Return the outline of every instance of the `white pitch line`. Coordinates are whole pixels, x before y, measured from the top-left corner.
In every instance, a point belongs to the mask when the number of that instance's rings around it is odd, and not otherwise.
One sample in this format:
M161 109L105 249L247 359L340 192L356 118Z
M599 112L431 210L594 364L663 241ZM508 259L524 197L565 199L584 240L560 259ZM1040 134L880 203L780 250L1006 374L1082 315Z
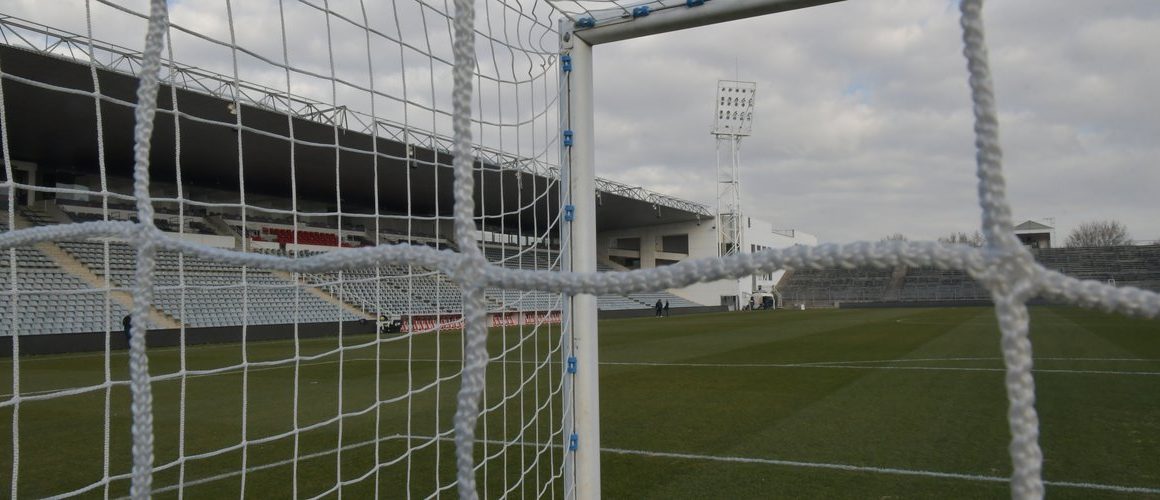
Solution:
M832 361L825 361L801 363L796 364L802 366L823 365L842 365L865 364L895 363L908 362L931 362L954 361L999 361L1003 358L995 357L950 357L946 358L908 358L868 360Z
M785 368L818 369L882 370L990 372L1006 372L1003 368L912 366L860 366L859 363L871 364L913 362L962 361L997 361L1002 358L980 358L924 358L885 360L810 362L806 363L699 363L603 361L599 365L618 366L715 368ZM1091 370L1035 368L1032 373L1146 376L1160 376L1160 372L1148 371ZM1160 362L1160 360L1135 358L1040 358L1039 361L1096 361L1119 362ZM462 363L460 358L447 358L439 360L428 358L380 358L378 362L393 363L409 362L418 363ZM23 391L20 396L35 396L59 392L63 395L71 394L77 388ZM189 373L185 378L194 378L241 373L244 369L239 365L230 370L206 374ZM250 373L294 368L293 361L280 365L248 368ZM175 373L152 376L153 382L178 381L182 377ZM489 363L510 364L541 364L542 360L493 360ZM314 366L337 364L337 360L301 362L298 366ZM346 358L344 362L374 362L376 358ZM128 380L113 380L106 385L128 385ZM102 383L91 385L90 390L102 390L106 384ZM0 398L10 398L14 394L2 393ZM557 365L559 361L549 360L548 364Z
M842 364L832 364L810 363L805 364L785 363L676 363L654 362L619 362L601 361L600 365L625 366L712 368L789 368L822 369L873 370L947 371L988 372L1005 372L1005 368L953 367L907 366L865 366ZM1033 369L1033 373L1080 374L1123 375L1146 376L1160 376L1160 372L1144 371L1086 370L1052 369Z
M1160 359L1138 358L1098 358L1076 357L1036 357L1035 361L1081 361L1104 362L1160 362Z
M151 376L151 382L168 382L177 381L183 378L188 379L228 375L240 375L243 371L243 365L234 365L209 373L187 373L184 377L178 372ZM112 386L129 385L129 380L119 379L78 388L51 389L32 391L21 391L20 396L36 396L55 393L59 393L63 396L73 395L78 389L84 389L86 393L105 389ZM344 363L367 362L403 363L408 362L431 363L437 362L462 364L462 360L457 358L437 359L429 358L345 358ZM290 359L283 363L271 366L261 366L251 367L246 370L250 373L278 370L286 370L295 368L294 360ZM302 361L297 365L301 367L339 364L338 360ZM542 364L542 360L493 360L489 363L508 364ZM0 398L9 398L14 395L10 393L1 393ZM560 364L560 361L549 361L549 364Z
M1009 477L885 467L864 466L847 464L762 458L711 455L612 448L601 448L602 453L647 457L770 465L880 474L950 479L980 482L1009 483ZM1160 488L1071 481L1059 481L1045 480L1044 484L1057 487L1141 494L1160 494ZM393 435L343 446L342 450L347 451L381 442L399 439L417 439L425 441L455 441L450 437L412 436ZM522 441L481 440L475 442L508 446L529 446L541 449L563 447L560 443L538 443ZM185 487L208 483L239 475L241 471L232 472L186 482ZM248 472L288 465L291 459L246 468ZM300 457L301 461L332 455L336 450L328 450ZM159 493L177 489L182 486L172 485L153 490ZM128 477L124 475L116 478Z
M686 453L662 452L613 448L602 448L602 452L636 456L741 463L761 464L848 471L898 475L929 477L933 478L1006 483L1011 480L1007 477L969 474L886 467L861 466L847 464L741 457L692 454ZM1124 493L1160 494L1160 488L1117 485L1067 481L1043 481L1047 485L1052 486L1109 491Z
M1002 361L1002 357L943 357L941 358L904 358L869 360L843 360L793 363L798 366L832 365L882 364L890 363L927 362L966 361ZM1033 361L1068 361L1091 362L1153 362L1160 363L1160 359L1138 358L1102 358L1080 357L1035 357Z

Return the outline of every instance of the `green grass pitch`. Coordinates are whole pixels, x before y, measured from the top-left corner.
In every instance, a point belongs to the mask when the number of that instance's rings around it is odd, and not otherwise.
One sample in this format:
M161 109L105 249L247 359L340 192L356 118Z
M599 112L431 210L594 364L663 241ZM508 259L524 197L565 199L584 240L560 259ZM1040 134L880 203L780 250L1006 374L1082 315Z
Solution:
M1005 385L995 318L991 308L944 308L752 312L601 321L600 328L602 491L606 498L1001 498L1009 495ZM406 337L343 336L341 361L336 338L303 340L296 384L294 364L264 365L296 354L291 341L189 347L184 368L200 375L154 382L156 465L177 464L154 473L158 497L177 497L172 486L185 477L184 495L194 498L236 496L243 491L250 497L335 496L339 478L343 495L359 497L454 496L454 450L450 433L459 373L459 333ZM1052 498L1159 498L1160 484L1160 323L1069 308L1032 308L1032 336L1045 477ZM10 493L14 435L18 440L18 495L36 497L77 490L104 478L104 446L108 433L110 496L127 495L129 463L129 391L126 385L36 400L61 389L91 387L105 380L106 360L100 354L21 357L20 391L30 398L0 411L0 496ZM506 354L488 369L488 413L479 430L480 483L487 497L561 497L559 480L564 438L558 433L560 376L559 328L491 330L489 345L492 355ZM183 358L177 349L152 350L150 372L159 375L179 372ZM12 359L0 360L0 400L11 399ZM127 380L127 359L118 351L107 366L113 381ZM104 496L100 485L82 496ZM245 358L251 370L231 370Z

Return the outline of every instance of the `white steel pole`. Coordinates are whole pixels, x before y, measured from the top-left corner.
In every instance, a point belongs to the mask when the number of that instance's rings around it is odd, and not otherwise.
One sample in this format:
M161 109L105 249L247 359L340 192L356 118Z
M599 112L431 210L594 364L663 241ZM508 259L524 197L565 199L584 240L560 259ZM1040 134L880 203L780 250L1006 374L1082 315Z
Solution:
M738 135L732 135L730 143L731 145L731 178L733 185L732 196L732 200L734 215L734 243L736 246L734 253L737 254L745 253L742 241L742 233L745 224L742 214L739 172L738 143L740 139Z
M575 490L575 455L569 452L570 438L575 432L574 408L575 404L573 378L570 362L572 358L573 305L571 297L566 297L562 300L561 315L561 327L562 343L565 347L562 354L562 410L561 421L563 432L561 444L564 450L562 475L564 486L563 492L565 500L573 498ZM559 120L557 133L561 134L561 142L565 130L570 130L571 114L568 102L570 93L571 77L569 65L571 42L572 36L568 25L561 19L558 32L561 36L560 69L558 93L559 105ZM560 214L566 214L567 207L572 206L571 173L571 148L560 146L559 194ZM572 258L573 238L571 221L564 220L560 225L560 250L561 272L572 272Z
M596 272L595 175L594 146L593 66L592 46L577 37L571 37L570 53L572 68L566 105L570 107L570 114L572 138L569 185L574 206L574 220L569 223L572 239L572 270L579 273ZM578 499L600 499L600 460L598 368L597 307L596 296L589 294L579 294L572 297L572 346L576 369L573 375L575 448L574 453L576 495Z
M735 20L816 6L836 2L842 0L711 0L694 7L687 7L685 1L666 8L658 8L647 16L635 18L625 18L623 9L617 8L593 12L596 22L594 27L578 31L576 35L585 40L590 44L595 45Z
M734 242L736 246L734 254L746 254L743 235L747 225L742 212L741 199L741 184L739 176L739 149L740 135L730 135L731 179L733 183L732 199L734 215ZM745 299L744 278L737 280L738 301L736 306L739 311L742 307L742 303Z
M724 256L722 233L724 229L724 219L722 216L722 206L721 199L723 194L722 189L720 149L720 144L721 140L720 135L715 135L715 156L716 166L715 175L717 194L717 198L715 217L715 228L717 244L717 250L718 256Z

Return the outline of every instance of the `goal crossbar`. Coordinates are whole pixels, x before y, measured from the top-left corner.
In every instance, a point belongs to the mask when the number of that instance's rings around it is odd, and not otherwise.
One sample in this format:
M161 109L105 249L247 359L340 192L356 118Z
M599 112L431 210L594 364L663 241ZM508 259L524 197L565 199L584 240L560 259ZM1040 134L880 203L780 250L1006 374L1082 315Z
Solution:
M620 9L604 11L607 15L591 12L594 25L589 27L576 27L575 35L591 45L596 45L669 32L705 26L725 22L839 2L844 0L713 0L701 3L694 2L692 6L685 2L649 11L647 15L640 16L624 15Z

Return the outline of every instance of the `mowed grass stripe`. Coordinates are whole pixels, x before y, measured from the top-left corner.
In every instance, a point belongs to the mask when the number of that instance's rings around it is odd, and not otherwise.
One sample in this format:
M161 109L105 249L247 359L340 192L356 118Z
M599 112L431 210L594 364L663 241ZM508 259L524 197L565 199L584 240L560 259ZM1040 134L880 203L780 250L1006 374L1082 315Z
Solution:
M996 371L944 373L868 370L844 376L825 371L728 368L729 363L803 360L866 361L915 358L996 357L999 353L999 335L991 308L913 311L890 322L881 319L845 329L835 328L788 340L778 337L731 352L685 358L696 364L706 359L726 366L719 369L664 367L618 373L613 383L603 383L602 432L605 446L727 456L776 456L794 460L1002 476L1010 470L1007 453L1006 400L1001 363L995 363ZM750 497L763 489L748 489L788 479L782 472L758 469L753 477L736 478L719 467L698 464L666 463L653 470L627 466L622 474L605 474L605 487L624 497L633 491L666 492L685 497L724 491ZM1107 464L1127 464L1115 481L1104 481L1084 467L1053 468L1050 463L1066 461L1049 456L1048 479L1061 481L1160 486L1144 463L1160 446L1146 444L1132 448L1135 460L1107 460ZM937 481L894 478L884 481L903 488L887 488L888 494L926 497L1004 494L1005 487L996 490ZM851 479L847 489L830 490L805 481L806 496L864 497L869 483L882 483L882 479ZM1123 404L1130 406L1158 388L1153 376L1126 382L1135 388ZM792 330L775 315L760 319L772 331ZM1095 438L1106 448L1117 449L1124 435ZM1070 453L1067 461L1084 464L1084 452ZM707 331L704 335L729 336L729 331ZM1082 431L1093 435L1092 421L1084 421L1088 428ZM817 474L805 474L813 481L826 481ZM912 327L935 328L917 333ZM1098 381L1101 377L1070 377ZM623 377L638 377L636 384ZM802 473L785 473L799 479ZM1068 418L1066 414L1043 418ZM793 343L807 345L795 350Z
M1152 359L1160 359L1160 342L1157 342L1158 331L1155 322L1145 321L1120 315L1093 312L1071 308L1053 307L1051 308L1041 308L1042 313L1073 325L1087 335L1101 340L1113 348L1098 353L1113 352L1125 353L1125 357ZM1087 346L1090 342L1079 343L1070 352L1093 352Z
M722 368L817 369L890 370L915 371L955 371L1006 372L1005 368L949 366L935 366L930 363L983 362L989 365L1001 365L1002 358L902 358L894 360L856 361L830 361L803 363L695 363L629 362L607 361L598 363L602 366L676 367L717 369ZM279 370L293 371L295 366L292 362L273 366L253 365L238 365L206 373L194 372L164 374L152 377L154 383L180 382L182 378L186 379L221 376L238 376L244 372L255 373ZM33 391L21 390L22 401L28 401L70 396L84 392L104 391L108 386L128 386L128 380L115 380L110 383L79 388L51 389ZM356 358L346 358L341 363L363 363L399 364L420 363L440 363L453 366L441 378L446 382L458 376L462 366L461 360ZM1140 376L1160 376L1160 371L1148 371L1117 369L1107 370L1034 368L1033 374ZM1160 360L1120 358L1049 358L1045 361L1116 363L1133 362L1156 363ZM553 359L524 361L492 360L492 364L537 367L559 366L563 364ZM303 361L297 366L337 365L340 361L336 360L321 361ZM392 402L402 396L389 396L379 402ZM10 398L13 393L0 393L0 398ZM920 362L928 365L911 365Z
M1003 476L969 474L926 470L852 465L848 464L809 462L756 457L720 456L613 448L601 448L603 455L622 455L640 457L647 459L669 459L717 462L732 464L757 464L770 466L800 468L876 475L880 474L952 480L949 484L960 481L994 483L1007 483L1010 478ZM1160 494L1160 488L1048 480L1046 484L1052 487L1109 492L1141 494ZM560 443L515 442L488 440L476 440L477 446L509 447L526 447L536 449L541 460L547 449L563 447ZM406 436L387 436L379 439L380 444L398 440L408 440L449 443L454 437ZM224 480L241 475L241 471L232 471L223 475L190 482L186 484L186 488ZM287 466L291 463L286 460L249 468L250 473L268 469ZM375 445L375 440L343 446L344 452ZM330 450L299 458L306 461L334 455L336 450ZM161 492L176 490L178 486L169 486L154 491ZM959 489L946 486L944 492Z
M621 371L605 370L602 379L602 401L615 402L602 408L603 443L611 447L634 449L655 449L658 442L671 443L662 449L688 453L753 456L757 452L772 450L778 455L812 460L849 463L852 457L837 458L788 443L760 444L759 438L811 407L873 374L862 370L785 370L781 371L728 369L691 371L680 367L627 367ZM805 335L792 334L799 324L794 321L797 311L750 314L751 327L742 336L748 340L747 345L705 355L691 351L684 360L696 363L808 362L823 359L873 360L902 357L950 330L959 321L940 321L938 325L900 324L895 320L904 317L972 318L977 310L964 315L959 311L912 310L871 310L833 311L835 318L847 321L831 321L827 329L812 329ZM825 426L808 426L804 431L821 442L831 433ZM728 337L733 332L709 327L701 333L709 337ZM687 471L676 471L661 481L688 480L692 475ZM790 335L755 336L750 333L758 328ZM796 442L810 442L800 435ZM849 417L844 410L839 419Z
M603 448L601 452L619 455L626 455L650 458L680 459L687 460L750 464L757 464L862 473L896 475L993 483L1009 483L1010 477L992 476L885 467L875 467L828 463L808 462L762 458L725 456L717 456L610 448ZM1061 481L1044 481L1049 486L1057 486L1061 487L1124 493L1151 494L1160 494L1160 488L1116 485Z
M314 362L302 362L297 368L298 411L294 412L295 365L249 369L249 391L245 397L247 434L250 441L315 426L269 443L248 443L246 464L251 467L292 459L296 445L299 457L333 451L338 445L338 388L342 387L342 444L364 442L378 435L430 435L450 430L455 407L458 368L444 363L355 361L382 356L460 357L460 333L447 331L442 335L420 335L376 345L371 336L303 340L298 349L305 356L330 353ZM43 496L77 489L101 479L105 389L94 393L21 404L21 496ZM185 461L184 479L191 482L241 470L242 370L185 379L184 455L215 454L205 459ZM519 364L499 364L489 367L488 406L497 410L485 418L480 431L483 436L533 438L547 435L562 413L558 399L546 405L546 395L559 389L560 370L538 370ZM398 493L402 487L423 498L454 480L454 453L451 447L415 441L408 445L393 445L381 450L378 461L392 464L377 471L386 492ZM346 482L376 471L373 446L298 464L299 495L316 495L333 486L337 477ZM33 356L33 363L22 363L22 387L64 387L74 383L97 384L105 378L103 358L68 356L55 359ZM177 460L181 380L154 384L155 465L164 466ZM493 330L490 345L493 353L507 351L510 359L541 359L558 346L559 329L528 337L530 330ZM129 445L128 387L116 386L111 389L111 475L128 473ZM494 457L481 481L501 490L518 483L518 470L534 465L537 477L551 464L534 462L532 453L518 450L479 450ZM202 369L231 366L241 361L241 344L188 347L187 367ZM276 497L290 495L292 466L261 469L246 475L246 490ZM244 346L250 360L284 359L295 354L293 342L252 342ZM12 408L0 409L0 470L11 470ZM172 373L181 367L179 350L150 351L153 374ZM241 477L195 486L195 490L214 497L238 495ZM156 486L174 484L182 470L175 466L157 472ZM344 493L367 496L369 481L342 488ZM128 481L113 480L112 495L126 494ZM124 356L112 360L115 376L124 376ZM337 347L347 346L340 385ZM44 447L45 443L68 443L68 453ZM398 399L382 406L375 414L376 400ZM522 348L510 349L520 339L528 340ZM375 371L380 374L377 396Z
M714 353L729 353L748 348L753 345L791 339L855 327L869 322L888 321L914 314L914 310L882 309L824 311L820 310L800 311L725 313L659 318L644 318L603 322L600 334L601 360L671 362L702 358ZM719 331L728 335L716 335ZM740 361L726 358L731 362Z
M990 308L757 312L601 322L602 435L604 447L718 457L775 457L779 460L867 468L864 472L609 454L603 456L604 490L607 497L909 496L914 497L1007 496L1005 484L869 472L894 469L1001 478L1008 473L1006 409L998 331ZM382 436L447 434L453 410L462 337L455 331L375 342L371 336L305 340L298 347L303 356L326 354L299 367L298 428L338 415L337 347L343 346L343 440L338 443L337 421L297 435L299 457L319 454L298 464L299 495L322 494L340 480L369 479L342 488L344 495L372 496L375 476L380 477L380 496L425 496L454 480L454 452L451 443L418 440L381 445L378 471L373 446L353 446ZM1048 481L1157 487L1155 428L1157 377L1074 373L1080 371L1159 371L1156 323L1069 309L1032 308L1036 367L1051 371L1037 373ZM21 405L22 497L66 491L99 479L105 391ZM492 330L488 345L493 356L508 351L505 361L488 367L488 405L499 408L481 423L480 438L538 441L551 434L549 415L561 416L558 401L541 408L536 400L559 381L559 363L534 376L531 369L558 345L555 327L550 334ZM186 453L209 453L237 445L240 438L241 372L186 379ZM294 429L293 364L249 370L248 436L252 439ZM476 457L493 456L478 469L490 495L534 496L551 477L523 447L483 443ZM22 390L101 383L105 361L98 357L22 358ZM293 438L247 448L247 492L288 496L292 482ZM242 452L234 450L186 464L186 480L230 476L187 489L197 496L237 496ZM175 460L180 384L157 383L158 465ZM128 390L112 389L113 475L128 472ZM192 369L211 369L240 363L242 345L190 346L186 364ZM296 353L292 342L253 342L244 346L249 360L287 359ZM0 471L9 469L12 409L0 409ZM178 370L177 350L150 350L154 375ZM1101 490L1050 489L1052 496L1100 497ZM175 484L178 466L157 473L158 486ZM0 386L11 387L11 365L0 365ZM114 377L124 377L126 359L111 359ZM376 429L375 401L403 395L402 399L380 407ZM1104 318L1117 318L1112 333L1100 329ZM535 466L535 476L521 482L518 471ZM116 480L113 495L127 491L127 481ZM66 454L43 443L69 443ZM983 368L987 371L910 368ZM347 445L340 458L331 450Z
M1121 484L1160 484L1160 468L1155 458L1160 450L1160 400L1153 396L1160 391L1160 384L1148 378L1112 377L1037 377L1037 409L1040 415L1041 444L1046 457L1045 476L1113 482ZM1041 316L1050 317L1058 325L1054 328L1033 330L1033 341L1045 356L1156 358L1160 351L1160 323L1069 308L1036 308L1033 320ZM1049 366L1071 369L1083 366L1093 366L1092 362L1068 361L1052 361ZM1108 362L1098 363L1094 366L1111 367L1120 364Z

